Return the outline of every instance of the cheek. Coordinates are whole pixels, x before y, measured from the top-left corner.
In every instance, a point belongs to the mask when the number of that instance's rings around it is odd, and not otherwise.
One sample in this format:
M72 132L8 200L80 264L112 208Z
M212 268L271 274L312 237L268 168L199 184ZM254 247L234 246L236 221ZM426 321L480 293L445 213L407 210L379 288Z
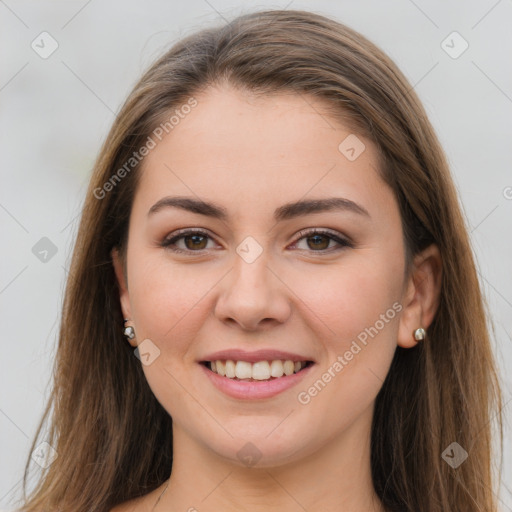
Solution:
M161 253L148 251L138 253L134 250L133 261L139 263L132 266L130 277L130 295L133 315L138 340L149 339L158 347L159 353L151 364L142 366L146 379L156 398L173 418L183 419L196 417L201 412L197 409L197 405L184 391L184 386L188 388L189 376L187 372L193 357L193 340L200 338L200 331L208 316L205 306L208 292L218 280L211 272L200 274L194 265L180 267L175 264L171 265Z
M321 267L295 276L294 290L303 304L303 315L313 320L320 319L327 339L331 340L330 350L339 350L365 330L378 322L377 327L381 327L381 315L385 315L385 331L392 324L396 324L396 306L393 310L393 304L400 300L400 291L402 286L400 265L391 265L373 258L365 258L360 255L354 255L343 264L327 270Z
M145 262L139 265L133 265L130 276L130 294L134 321L137 328L137 334L154 340L164 353L171 343L174 354L184 352L187 347L185 341L191 339L200 328L207 313L204 306L206 302L209 291L213 289L218 279L215 272L201 272L196 264L179 266L171 263L155 250L154 254L134 255L134 261Z
M390 267L385 272L382 266L372 265L346 268L333 273L321 288L311 286L309 278L304 280L303 296L308 298L307 306L321 318L323 326L322 341L325 351L325 357L317 373L303 384L297 395L297 401L308 413L313 429L322 429L324 424L333 425L333 430L347 426L372 404L381 388L390 366L396 347L399 314L402 306L398 301L400 285L390 273ZM316 316L309 313L310 320Z

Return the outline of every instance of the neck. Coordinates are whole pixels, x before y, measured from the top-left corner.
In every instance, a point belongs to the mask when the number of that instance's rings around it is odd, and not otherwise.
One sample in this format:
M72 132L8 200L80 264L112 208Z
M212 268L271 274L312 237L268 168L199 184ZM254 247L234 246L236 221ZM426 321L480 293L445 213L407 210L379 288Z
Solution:
M177 426L173 426L174 445L173 468L168 488L157 509L172 511L206 512L222 510L228 512L243 510L254 512L282 512L302 510L321 510L325 512L385 512L373 488L370 463L370 439L371 411L363 415L337 438L325 444L318 450L299 459L295 458L285 464L248 467L238 465L203 446L199 445Z

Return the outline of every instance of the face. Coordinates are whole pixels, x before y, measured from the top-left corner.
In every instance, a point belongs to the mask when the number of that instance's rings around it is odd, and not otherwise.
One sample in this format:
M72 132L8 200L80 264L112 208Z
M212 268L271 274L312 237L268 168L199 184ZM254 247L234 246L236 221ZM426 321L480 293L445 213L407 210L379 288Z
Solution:
M400 214L393 193L377 173L377 155L375 146L325 114L325 104L311 97L281 94L256 98L223 85L197 96L198 105L147 155L131 213L126 263L127 283L123 280L120 259L114 258L121 289L121 305L136 333L135 345L143 342L147 361L142 367L154 395L173 418L175 434L215 456L243 463L244 449L263 466L289 462L318 452L353 432L369 428L374 400L388 371L395 350L408 287L404 279L404 250ZM208 367L211 360L242 362L216 364L216 370L230 372L235 365L236 379L216 374Z

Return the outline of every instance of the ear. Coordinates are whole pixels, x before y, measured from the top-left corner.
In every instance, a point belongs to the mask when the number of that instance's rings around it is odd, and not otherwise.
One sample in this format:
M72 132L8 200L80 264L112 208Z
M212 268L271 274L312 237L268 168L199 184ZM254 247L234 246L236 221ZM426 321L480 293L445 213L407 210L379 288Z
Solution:
M130 302L124 263L117 248L113 248L111 252L112 261L118 285L120 297L120 303L124 319L132 319ZM127 340L134 346L136 346L135 340Z
M398 345L404 348L410 348L418 343L414 338L413 333L417 328L422 327L426 330L433 320L439 305L442 276L442 261L437 245L433 244L414 257L411 273L404 288L403 305L403 311L400 318L398 337Z

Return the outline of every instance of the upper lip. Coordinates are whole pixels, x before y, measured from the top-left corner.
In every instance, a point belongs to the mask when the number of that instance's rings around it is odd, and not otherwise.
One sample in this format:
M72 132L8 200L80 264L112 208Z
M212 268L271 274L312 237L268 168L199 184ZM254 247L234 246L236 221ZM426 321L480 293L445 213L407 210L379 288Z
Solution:
M283 360L300 361L313 361L312 358L289 352L271 349L262 349L250 352L239 349L229 349L215 352L207 355L199 361L201 362L208 361L227 360L240 361L244 361L253 363L261 361Z

